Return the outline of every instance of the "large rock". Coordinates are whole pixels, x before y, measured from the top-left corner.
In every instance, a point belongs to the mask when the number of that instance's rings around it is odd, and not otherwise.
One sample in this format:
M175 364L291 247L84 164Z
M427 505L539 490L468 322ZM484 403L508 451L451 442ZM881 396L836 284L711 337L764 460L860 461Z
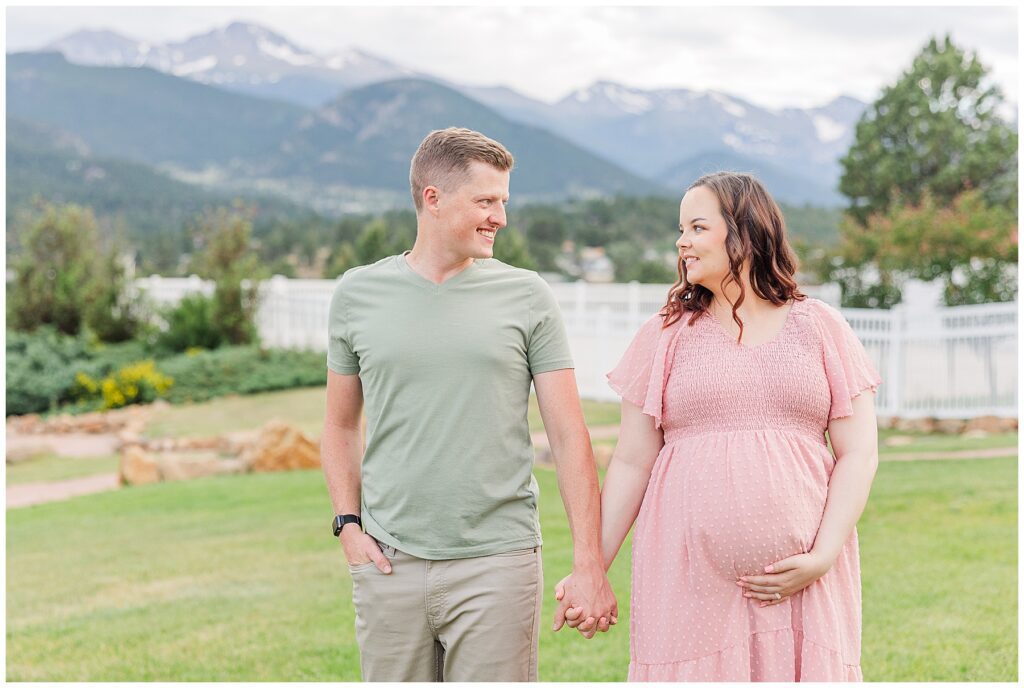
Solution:
M216 452L210 451L196 451L194 452L170 452L159 455L156 460L161 478L166 481L173 481L188 480L222 474L221 460Z
M220 437L215 436L213 437L202 437L182 438L177 441L177 448L190 450L194 449L199 450L214 450L220 448L222 441Z
M220 452L236 455L241 455L256 444L259 435L258 431L248 431L233 431L225 433L220 436L221 443L219 447Z
M240 474L248 471L249 467L241 457L237 457L233 458L222 458L219 462L219 474Z
M80 432L96 434L109 432L113 431L116 422L111 422L112 418L96 412L84 414L70 421L72 427L75 431Z
M134 485L154 483L161 481L161 475L157 460L140 447L135 445L126 447L122 453L119 471L121 484Z
M22 416L13 416L7 419L8 435L12 430L20 434L33 434L44 430L44 425L38 414L29 414Z
M900 418L893 424L893 428L901 432L916 432L928 434L935 433L938 429L938 421L934 418L922 418L912 419Z
M281 421L274 420L267 423L261 430L256 442L243 453L242 459L253 472L266 472L313 468L318 468L320 464L319 448L297 428Z
M1002 418L994 416L982 416L968 420L964 428L964 432L977 431L983 431L989 433L999 433L1012 432L1017 429L1017 418Z
M118 438L121 448L133 445L144 445L145 441L142 437L140 432L135 430L126 428L121 430L118 434Z
M960 434L963 430L965 425L965 421L961 419L942 419L937 421L937 428L940 433L947 434Z

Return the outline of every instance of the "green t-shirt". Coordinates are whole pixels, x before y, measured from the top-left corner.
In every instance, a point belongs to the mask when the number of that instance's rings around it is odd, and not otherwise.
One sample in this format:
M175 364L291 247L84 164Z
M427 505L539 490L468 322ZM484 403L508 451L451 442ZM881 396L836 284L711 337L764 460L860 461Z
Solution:
M489 555L542 544L537 507L538 487L532 473L533 453L526 416L532 375L573 366L563 323L551 288L534 272L508 266L494 259L478 260L439 286L415 273L401 254L345 273L335 290L330 307L328 369L340 374L358 374L362 384L367 422L366 445L362 463L362 518L366 531L380 541L424 559L453 559Z

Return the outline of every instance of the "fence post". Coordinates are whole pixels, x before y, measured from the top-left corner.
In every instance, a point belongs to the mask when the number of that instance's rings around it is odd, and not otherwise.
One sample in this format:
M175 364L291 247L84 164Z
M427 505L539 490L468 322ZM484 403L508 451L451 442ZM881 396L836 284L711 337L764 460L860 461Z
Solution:
M611 310L608 304L602 304L598 310L598 316L596 326L596 333L600 341L605 341L611 332Z
M582 329L585 321L585 316L587 296L586 292L587 288L587 283L582 280L578 280L575 284L575 289L576 295L574 314L574 328L578 331Z
M901 417L904 412L902 387L904 339L906 330L905 324L905 306L898 304L890 310L889 329L889 340L887 370L890 381L888 385L891 417Z
M268 304L270 308L269 319L273 332L274 341L280 346L287 348L291 348L293 344L293 333L288 321L291 316L287 309L289 286L289 280L281 275L274 275L270 281L268 292Z
M628 291L628 323L627 328L630 330L638 329L640 325L640 285L636 280L629 282Z

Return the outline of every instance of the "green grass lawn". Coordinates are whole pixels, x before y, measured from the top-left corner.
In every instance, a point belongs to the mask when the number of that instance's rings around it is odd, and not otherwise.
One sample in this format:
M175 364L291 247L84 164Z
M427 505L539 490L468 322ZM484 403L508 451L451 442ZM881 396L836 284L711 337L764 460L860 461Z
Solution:
M229 431L252 430L260 428L269 420L278 419L297 425L304 432L318 437L322 433L326 392L323 386L218 398L202 403L177 405L155 412L146 425L145 434L150 437L182 437L213 436Z
M118 470L119 456L115 455L99 457L77 458L62 457L50 454L6 466L6 484L10 485L37 482L62 480L114 472Z
M865 680L908 681L1017 681L1017 556L1017 458L880 463L871 498L858 526L863 576L863 664Z
M330 506L319 471L225 477L132 488L7 512L7 679L13 681L168 681L359 680L349 579L340 549L329 534ZM1011 458L882 464L860 528L864 607L863 669L867 681L1015 681L1017 677L1017 461ZM540 649L540 676L543 681L625 680L628 657L629 543L610 574L622 611L618 628L589 642L566 630L556 635L547 630L553 609L550 587L568 571L571 548L553 471L539 469L546 595Z
M322 432L326 388L318 387L218 398L205 403L177 405L156 412L147 425L146 434L151 437L188 436L211 436L227 431L257 429L269 420L276 418L298 425L305 433L317 436ZM619 404L584 400L582 404L586 421L589 426L612 425L619 423ZM531 394L528 415L530 431L541 431L543 427L535 396Z
M890 430L881 430L879 434L880 444L879 448L881 454L894 453L906 453L960 451L996 448L1013 447L1018 446L1018 433L996 433L981 437L965 437L957 435L939 434L901 433ZM897 435L913 438L909 444L893 446L886 446L885 440Z

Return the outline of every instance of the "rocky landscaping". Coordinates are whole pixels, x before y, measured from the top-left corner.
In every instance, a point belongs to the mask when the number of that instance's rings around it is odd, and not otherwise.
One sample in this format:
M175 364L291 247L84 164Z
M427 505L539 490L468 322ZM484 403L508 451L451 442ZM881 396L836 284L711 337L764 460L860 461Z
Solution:
M123 447L119 473L122 484L133 485L176 480L185 480L214 475L320 468L319 445L296 428L282 421L269 421L259 432L236 432L207 438L168 438L128 443Z
M991 434L1014 432L1018 430L1018 419L1009 417L981 416L970 419L946 419L926 418L906 419L895 417L880 423L880 427L905 432L930 434L935 433L978 438Z
M146 427L155 412L167 409L168 403L159 401L148 405L137 405L107 412L43 417L33 414L6 419L6 463L10 465L48 456L74 458L107 457L117 461L117 472L59 481L8 486L8 508L125 486L194 479L210 476L320 468L319 440L306 434L294 424L271 419L258 429L228 432L207 437L146 437ZM927 451L921 436L975 439L1017 431L1018 419L988 416L967 420L945 419L887 419L879 424L885 432L880 442L883 451L900 452L905 447L914 453L885 456L904 460L999 455L1016 452L1016 447L981 448L966 452L953 450L947 441L940 451ZM600 425L589 428L597 467L606 468L611 458L619 427L612 425ZM538 464L551 465L554 461L542 430L532 434Z

